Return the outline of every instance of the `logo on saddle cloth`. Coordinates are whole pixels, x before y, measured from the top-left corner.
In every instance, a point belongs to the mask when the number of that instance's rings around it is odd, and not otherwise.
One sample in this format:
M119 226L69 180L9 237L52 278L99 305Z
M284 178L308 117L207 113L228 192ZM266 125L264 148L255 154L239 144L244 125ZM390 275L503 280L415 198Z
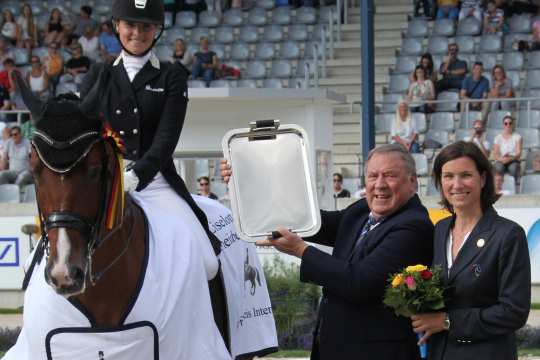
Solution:
M104 352L102 351L98 351L98 360L105 360Z
M254 296L256 291L257 283L260 288L261 282L259 273L259 269L256 267L251 265L249 259L249 249L246 248L246 258L244 264L244 292L246 289L246 282L250 282L250 292L251 296Z

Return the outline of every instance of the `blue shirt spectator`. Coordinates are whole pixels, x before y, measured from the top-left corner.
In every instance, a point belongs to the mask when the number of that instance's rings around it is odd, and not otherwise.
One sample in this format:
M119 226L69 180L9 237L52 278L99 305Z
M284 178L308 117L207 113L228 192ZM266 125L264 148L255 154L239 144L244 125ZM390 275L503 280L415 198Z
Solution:
M112 24L109 22L104 22L101 26L102 33L99 36L99 41L101 56L104 61L108 63L112 62L120 54L121 50L121 46L117 38L114 34L112 30Z
M466 77L463 82L460 94L460 98L464 100L471 99L486 99L490 88L489 80L482 75L483 69L483 64L480 62L475 62L472 69L472 74ZM489 107L487 102L482 103L476 102L471 102L469 105L469 109L476 110L482 110L482 115L484 121ZM465 103L461 103L461 110L465 111Z

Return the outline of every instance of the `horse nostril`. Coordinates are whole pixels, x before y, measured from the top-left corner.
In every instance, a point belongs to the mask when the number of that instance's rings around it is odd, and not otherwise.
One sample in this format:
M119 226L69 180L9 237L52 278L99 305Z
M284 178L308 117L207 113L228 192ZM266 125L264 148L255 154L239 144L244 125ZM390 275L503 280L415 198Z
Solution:
M75 266L71 266L69 272L69 277L74 281L79 281L83 280L84 276L84 271L80 268Z

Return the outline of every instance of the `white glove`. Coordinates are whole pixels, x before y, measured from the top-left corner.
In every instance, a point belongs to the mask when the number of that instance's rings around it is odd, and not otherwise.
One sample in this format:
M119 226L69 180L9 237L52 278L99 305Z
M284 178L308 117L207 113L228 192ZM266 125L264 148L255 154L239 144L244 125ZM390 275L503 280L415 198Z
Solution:
M139 180L136 174L133 169L129 169L131 170L124 171L123 177L124 183L124 191L127 192L134 191L137 187L139 183Z

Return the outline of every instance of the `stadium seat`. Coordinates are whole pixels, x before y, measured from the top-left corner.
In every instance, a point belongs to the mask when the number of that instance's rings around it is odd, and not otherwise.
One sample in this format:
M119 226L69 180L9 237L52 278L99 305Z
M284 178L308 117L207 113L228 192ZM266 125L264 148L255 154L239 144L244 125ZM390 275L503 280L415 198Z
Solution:
M325 38L330 41L330 37L327 24L323 23L324 24L318 24L314 25L311 34L310 38L317 41L321 42L323 38Z
M304 78L293 78L289 80L289 88L300 89L306 89L309 87L309 83L306 82Z
M164 33L164 38L165 42L171 45L173 45L176 40L179 39L183 39L186 43L189 38L185 30L185 29L177 27L167 29Z
M256 6L267 10L271 10L275 8L276 4L277 3L273 0L257 0L256 5Z
M460 54L459 56L458 54L459 59L466 61L468 66L468 70L469 72L472 68L473 63L476 61L477 54Z
M502 130L503 128L503 120L505 116L510 115L512 115L510 111L501 110L497 111L493 110L488 114L487 123L487 128L495 129L499 129Z
M217 27L219 26L221 21L220 15L221 14L216 11L204 11L199 14L199 22L200 26L212 28Z
M439 143L443 146L447 146L450 142L449 135L449 131L429 129L431 130L428 130L425 136L426 140L428 139L433 140Z
M422 38L428 35L429 28L428 26L428 22L426 19L420 18L415 18L411 20L410 20L408 24L407 32L406 33L407 37L411 38L415 37Z
M249 11L248 16L248 23L252 25L258 26L262 26L266 25L267 21L267 13L266 9L258 7L254 7Z
M43 61L44 57L48 55L48 49L45 47L40 47L32 49L32 55L37 56Z
M202 37L210 38L210 31L208 28L204 27L196 27L191 30L191 40L192 42L196 42L198 43Z
M0 203L19 203L20 201L20 193L19 186L14 184L4 184L0 185Z
M200 80L189 80L188 83L188 88L206 88L206 85L204 81Z
M279 42L283 40L284 36L282 28L280 25L268 25L264 28L264 32L263 35L264 41L271 42Z
M524 63L524 58L523 53L516 51L514 52L505 52L503 55L503 59L502 64L505 70L519 70L523 69Z
M264 42L262 43L258 43L256 44L255 53L255 58L259 60L270 60L274 59L275 55L274 45L272 43Z
M525 194L540 194L540 174L527 174L529 175L524 175L521 179L520 193Z
M430 178L429 177L427 185L426 194L428 196L440 196L440 194L433 182L434 181Z
M240 27L239 40L241 41L249 43L253 43L258 41L259 40L259 36L258 31L256 26L254 26L249 25L241 28Z
M183 12L178 12L176 15L176 26L178 26L184 28L192 28L196 26L197 22L197 17L195 12L191 11L181 11Z
M375 133L378 134L389 134L391 131L392 123L393 123L395 119L395 115L393 114L387 113L389 114L377 114L375 117Z
M526 149L536 148L540 148L540 130L538 129L522 128L517 128L516 131L518 133L522 136L523 140L523 148Z
M506 34L504 37L504 51L513 51L518 49L513 49L514 43L520 41L528 41L529 36L526 34L513 33L511 34Z
M427 176L429 172L428 161L427 157L425 154L421 153L412 153L411 155L415 161L416 169L416 175L419 176Z
M535 69L533 70L529 70L527 73L527 79L526 83L527 89L539 89L540 87L540 69Z
M304 51L304 58L313 59L318 54L318 58L322 58L323 53L323 49L320 43L316 41L311 41L313 42L308 42L305 44Z
M383 100L381 106L380 112L383 113L395 113L397 106L398 103L404 100L404 96L400 94L384 94L383 96Z
M231 44L235 41L234 30L231 26L220 26L218 30L216 31L215 40L216 42L224 44Z
M26 203L34 203L36 200L36 194L35 185L33 184L29 184L25 186L24 185L21 202Z
M528 62L527 67L530 69L539 69L540 67L540 51L533 51L528 54Z
M531 110L529 111L525 110L521 110L518 112L517 119L517 124L519 128L534 128L539 129L540 127L540 111L536 110Z
M263 87L266 88L280 89L283 88L283 85L280 79L268 78L270 79L264 79L263 83Z
M258 79L262 79L266 77L266 70L265 63L261 61L249 61L246 69L248 78Z
M167 29L173 26L173 13L168 11L165 11L164 14L164 28Z
M416 38L403 38L400 50L400 55L419 55L423 52L422 39Z
M459 50L459 54L465 54L474 53L475 49L475 45L474 38L473 36L458 36L455 38L455 42L458 46Z
M495 137L501 133L501 130L497 129L493 129L487 128L486 130L485 137L487 141L491 144L495 143L494 142Z
M304 6L299 8L296 11L296 21L294 22L301 24L312 24L316 23L317 19L316 8Z
M497 58L496 54L482 52L476 56L476 61L478 61L483 63L484 70L489 71L491 71L493 68L497 63ZM471 63L469 63L469 69L472 69ZM491 85L491 80L490 83Z
M530 33L531 31L531 19L529 15L525 14L521 15L515 15L510 18L508 22L509 24L509 29L510 33Z
M389 86L389 92L394 93L404 93L408 90L410 79L409 80L409 75L403 74L396 74L394 75L390 75Z
M528 151L526 156L524 173L527 174L537 173L540 171L534 169L533 161L540 159L540 150L531 150L529 151Z
M213 88L228 88L233 87L231 82L230 82L227 80L214 80L210 83L210 87Z
M308 60L304 58L304 59L299 60L297 65L296 68L295 76L301 78L305 78L305 72L309 70L309 76L314 76L316 71L319 69L315 69L315 65L313 61L309 60Z
M257 88L257 84L256 80L252 79L241 79L237 81L237 87L240 88Z
M501 51L502 49L502 38L500 35L492 34L486 34L481 37L479 45L479 51L482 53L497 53Z
M16 66L21 66L29 63L29 53L27 49L25 48L15 48L13 51L14 59Z
M508 174L505 174L503 178L504 179L503 181L502 190L508 191L510 196L516 194L516 183L514 177Z
M337 10L335 5L328 5L326 6L321 6L319 9L319 22L328 24L330 20L331 16L332 17L332 21L337 24L337 14L338 16Z
M283 25L287 25L291 23L292 16L290 7L286 6L282 6L277 8L272 11L272 21L274 24Z
M455 141L461 141L466 140L464 139L470 136L471 136L471 130L467 129L456 129L455 132Z
M527 89L522 93L522 97L529 98L527 97L534 98L540 98L540 90L536 89ZM534 100L530 102L530 107L531 109L540 110L540 100ZM520 101L520 106L523 110L527 108L527 103L526 101L522 101L521 103Z
M425 133L427 130L427 123L425 114L416 112L412 113L412 117L414 120L416 126L416 130L418 134Z
M481 22L474 17L467 17L462 20L458 22L457 35L473 35L471 36L479 35L481 31Z
M171 62L174 50L174 49L173 45L161 44L155 46L153 51L160 61L165 62Z
M300 48L297 42L293 41L286 41L280 44L280 46L279 55L280 53L280 58L285 59L291 60L294 59L298 59L300 56Z
M93 15L96 16L110 16L111 8L111 1L105 1L101 0L103 1L94 1L93 11Z
M270 73L271 77L278 78L288 78L292 76L292 66L290 62L286 60L277 60L272 63Z
M429 38L428 43L428 47L427 51L433 55L444 54L448 53L448 39L447 37L439 36L433 36Z
M225 60L225 46L222 44L216 43L212 43L214 44L210 44L209 49L210 50L216 53L218 60L223 61L224 58Z
M430 129L436 130L440 130L453 131L454 129L454 122L453 113L449 112L436 112L431 115L431 120Z
M477 120L481 120L482 116L480 111L470 111L467 113L461 113L460 115L459 128L461 129L465 129L469 130L472 129L474 121Z
M453 102L437 103L436 106L436 111L439 112L455 112L458 110L457 107L459 99L459 94L456 92L444 91L446 92L442 92L437 96L437 100L453 100Z
M417 60L416 56L399 56L396 61L396 64L392 72L394 74L409 74L413 72L411 71L414 71L417 64Z
M230 56L232 60L240 61L244 61L249 59L250 55L250 49L248 44L241 42L237 42L233 44L232 44Z
M300 41L306 41L308 38L308 29L306 25L304 24L294 24L290 26L289 27L288 36L289 40Z
M455 34L455 25L453 20L449 19L445 18L447 19L439 19L434 22L434 25L432 34L434 35L443 36L447 37L452 36Z
M230 9L225 12L223 16L223 20L224 24L231 26L237 27L242 25L243 23L243 17L241 9L235 8L234 9Z

